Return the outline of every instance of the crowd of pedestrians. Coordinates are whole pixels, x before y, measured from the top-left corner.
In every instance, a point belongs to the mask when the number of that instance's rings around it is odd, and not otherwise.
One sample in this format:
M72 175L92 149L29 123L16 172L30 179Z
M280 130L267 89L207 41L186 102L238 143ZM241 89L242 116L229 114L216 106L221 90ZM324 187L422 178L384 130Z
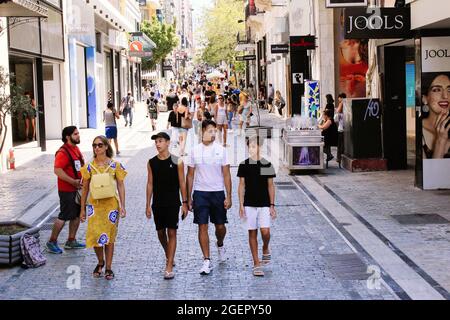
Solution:
M147 180L145 206L146 217L154 220L157 236L166 257L163 278L169 280L175 277L175 259L178 223L192 212L194 224L198 225L198 240L202 258L199 274L208 276L214 267L211 257L210 241L208 231L210 222L215 226L215 244L218 254L218 263L227 262L225 239L227 234L228 212L232 207L232 182L230 164L227 154L227 133L233 124L232 120L239 117L239 129L241 134L244 123L249 126L253 108L248 93L234 88L228 83L211 83L202 76L197 80L184 82L179 86L172 84L164 101L169 113L167 128L171 132L156 132L156 122L158 118L162 94L146 89L143 97L153 133L152 137L158 154L147 162ZM118 110L109 101L103 115L105 126L105 135L97 136L92 142L93 159L87 163L77 146L80 142L80 135L77 127L66 127L62 133L63 145L55 156L55 173L58 177L58 186L61 212L55 223L52 234L47 243L47 251L60 255L63 251L58 244L58 237L66 222L69 222L69 236L64 246L65 250L93 248L98 259L92 274L95 278L103 277L109 280L114 279L113 263L114 247L118 232L119 220L127 217L125 179L128 173L122 163L113 157L119 154L117 122L123 114L126 126L132 127L136 100L129 91L121 100ZM275 171L271 163L259 155L263 141L256 137L251 137L247 142L250 157L240 164L237 175L240 179L238 191L239 197L239 214L248 230L250 252L253 259L253 276L264 276L263 266L271 262L270 242L270 221L276 217L275 207L275 190L273 182ZM187 154L185 149L188 133L192 128L198 136L198 142ZM80 223L87 222L86 244L77 240L76 236ZM258 228L262 234L263 244L260 260L257 240ZM179 147L179 157L170 151L174 145ZM114 140L115 152L112 146Z

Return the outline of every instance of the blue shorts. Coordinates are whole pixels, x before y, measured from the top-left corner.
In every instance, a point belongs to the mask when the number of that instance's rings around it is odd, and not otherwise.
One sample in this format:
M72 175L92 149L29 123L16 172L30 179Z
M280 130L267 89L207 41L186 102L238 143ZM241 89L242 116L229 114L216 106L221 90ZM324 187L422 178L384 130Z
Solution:
M117 127L115 126L109 126L105 127L105 134L108 139L116 139L117 137Z
M224 206L225 196L225 191L213 192L194 191L193 196L194 224L209 224L209 220L214 224L222 225L228 223L227 218L227 211Z

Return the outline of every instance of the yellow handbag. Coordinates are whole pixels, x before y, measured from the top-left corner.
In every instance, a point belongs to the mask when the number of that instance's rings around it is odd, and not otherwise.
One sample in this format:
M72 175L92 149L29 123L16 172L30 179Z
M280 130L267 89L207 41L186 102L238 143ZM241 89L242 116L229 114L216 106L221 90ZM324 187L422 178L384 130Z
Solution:
M91 175L90 188L90 192L93 199L97 200L115 197L116 195L116 191L117 185L113 175L112 175L107 171L110 169L112 162L106 169L104 173L100 173L98 169L91 163L90 165L92 169L93 169L98 173Z

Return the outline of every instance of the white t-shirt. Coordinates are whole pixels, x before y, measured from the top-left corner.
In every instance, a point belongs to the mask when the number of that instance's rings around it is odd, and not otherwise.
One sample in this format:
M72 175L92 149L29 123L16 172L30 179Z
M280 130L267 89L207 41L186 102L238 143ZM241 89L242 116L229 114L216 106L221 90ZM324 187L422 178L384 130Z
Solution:
M225 191L224 179L222 169L222 167L230 164L228 160L226 149L218 143L214 143L208 146L207 147L202 143L194 147L194 148L190 154L188 166L195 168L195 174L193 190L196 191L212 192Z

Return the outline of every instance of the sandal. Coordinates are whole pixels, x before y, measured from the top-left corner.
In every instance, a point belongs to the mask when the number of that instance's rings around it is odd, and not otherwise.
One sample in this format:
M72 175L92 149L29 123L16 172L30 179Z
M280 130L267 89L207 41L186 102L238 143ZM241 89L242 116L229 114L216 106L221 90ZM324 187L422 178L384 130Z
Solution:
M264 272L261 266L257 266L259 267L254 267L253 270L253 275L259 277L260 277L264 276Z
M104 261L102 265L98 264L94 270L93 272L93 276L96 278L100 278L102 275L102 270L105 265L105 263Z
M106 280L110 280L114 279L115 276L112 270L105 270L105 278Z
M262 257L262 261L261 261L263 265L267 265L271 263L271 254L263 254Z
M165 271L164 278L166 280L170 280L174 278L175 276L174 272L171 272Z

